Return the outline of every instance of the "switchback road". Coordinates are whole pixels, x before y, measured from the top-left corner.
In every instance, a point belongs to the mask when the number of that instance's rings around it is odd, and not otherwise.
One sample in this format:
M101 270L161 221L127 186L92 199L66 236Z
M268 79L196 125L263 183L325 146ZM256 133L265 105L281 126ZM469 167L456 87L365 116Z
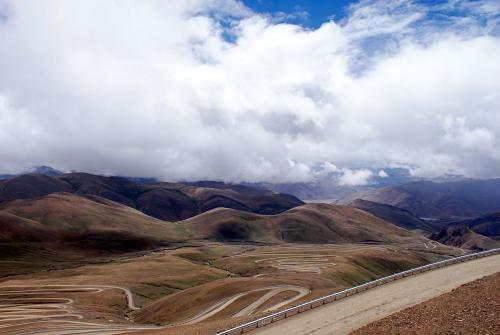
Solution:
M333 303L291 317L254 331L249 334L256 335L276 335L280 334L295 335L328 335L333 334L337 335L348 334L352 331L364 325L387 316L407 307L412 306L440 295L466 283L500 271L500 255L495 255L461 263L409 277L363 292Z

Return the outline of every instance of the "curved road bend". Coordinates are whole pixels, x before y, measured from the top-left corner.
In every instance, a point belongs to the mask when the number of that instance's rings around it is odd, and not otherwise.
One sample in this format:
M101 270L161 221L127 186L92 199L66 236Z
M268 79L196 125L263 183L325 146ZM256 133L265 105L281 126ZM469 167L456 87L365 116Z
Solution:
M127 305L129 309L136 310L140 309L140 307L136 306L134 300L133 294L129 289L122 287L118 286L106 285L71 285L45 284L43 285L12 285L0 286L0 293L2 293L1 289L12 288L32 288L30 287L45 288L43 289L39 289L27 290L26 292L31 294L35 293L37 294L44 291L56 291L65 292L72 291L72 289L76 289L86 291L97 291L94 293L99 293L106 289L112 289L121 290L125 294L127 301Z
M298 294L283 302L277 302L268 308L268 310L275 310L293 302L309 294L310 290L302 287L286 285L281 285L279 286L275 286L265 287L240 293L218 302L212 305L197 315L179 324L191 324L200 322L220 312L242 297L255 292L270 290L268 292L249 305L237 312L234 316L244 316L252 314L258 307L276 295L286 291L294 291Z
M295 335L304 335L308 334L321 335L328 335L333 334L338 335L347 334L369 323L385 317L402 309L412 306L440 295L466 283L500 271L500 254L453 265L399 280L352 296L344 299L291 317L251 332L252 335L276 335L280 334Z

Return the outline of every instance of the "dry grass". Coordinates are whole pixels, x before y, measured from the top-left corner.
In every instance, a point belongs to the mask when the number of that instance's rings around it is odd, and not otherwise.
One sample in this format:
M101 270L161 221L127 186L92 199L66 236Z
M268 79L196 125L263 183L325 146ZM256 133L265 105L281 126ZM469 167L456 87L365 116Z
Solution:
M430 262L428 256L414 251L408 250L404 246L364 245L326 245L322 246L310 245L253 246L241 245L240 250L228 255L215 256L216 252L206 254L203 248L193 248L188 251L178 250L177 254L190 259L202 260L214 267L226 270L234 275L230 278L220 279L167 296L148 305L133 315L138 322L148 322L165 324L186 320L198 314L214 303L226 299L239 293L256 289L285 284L303 287L312 290L311 295L303 299L309 299L314 296L359 284L389 274ZM286 259L287 255L291 257L312 255L326 258L329 262L335 262L334 266L323 268L320 273L311 273L299 271L288 271L274 267L272 261L261 261L275 257ZM229 310L217 316L231 314ZM239 246L232 245L230 249L235 250Z
M280 293L279 293L274 296L270 299L265 302L256 309L257 313L266 311L269 308L275 305L276 304L290 299L297 295L298 293L294 291L285 291Z
M177 225L152 218L132 208L103 198L95 197L91 199L67 193L55 193L40 198L25 200L18 200L0 204L0 211L26 219L38 222L49 231L59 233L71 233L75 234L82 233L87 235L111 232L124 233L149 238L156 240L175 241L181 238Z
M178 257L174 256L172 251L166 251L120 260L98 265L86 265L75 268L47 272L35 275L18 276L14 279L4 281L0 285L50 285L63 283L67 285L116 285L129 288L137 298L138 303L146 303L162 296L221 278L227 277L227 272L218 269L194 263ZM112 299L108 301L103 298L102 305L116 307L116 300ZM117 308L118 314L123 315L125 308L123 295L120 299L121 308ZM86 305L77 300L75 304L86 309ZM105 291L101 297L106 297L109 292Z
M419 240L423 242L427 240L418 235L388 223L364 211L349 207L323 204L308 204L288 210L280 214L269 216L265 216L229 209L219 208L186 220L182 222L190 238L209 238L223 240L233 240L272 243L292 242L297 243L338 243L361 242L400 243Z
M66 269L13 277L5 280L0 285L35 285L53 284L96 285L117 285L131 289L137 301L145 307L131 315L138 323L170 324L186 320L198 314L216 302L241 293L281 285L292 285L311 289L311 294L293 303L295 304L337 290L385 275L429 262L433 257L440 258L439 254L428 254L421 244L419 252L413 244L401 245L376 245L358 244L324 245L287 244L279 245L232 244L202 242L197 246L188 246L141 255L136 255L100 264L86 265ZM94 296L75 296L75 306L91 318L112 318L125 321L125 298L122 293L110 290ZM181 334L187 330L205 330L218 328L246 318L228 319L236 311L266 292L262 291L247 295L201 324L194 326L175 327ZM269 258L292 258L297 256L326 259L335 265L322 268L320 272L314 273L282 269L277 268ZM293 295L286 292L275 296L259 309L264 310L267 305ZM168 333L175 331L168 328Z

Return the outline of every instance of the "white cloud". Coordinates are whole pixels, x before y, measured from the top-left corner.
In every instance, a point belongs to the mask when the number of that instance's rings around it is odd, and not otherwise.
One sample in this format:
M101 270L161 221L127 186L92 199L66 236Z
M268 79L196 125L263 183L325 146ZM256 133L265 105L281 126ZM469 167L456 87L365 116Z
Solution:
M253 13L240 2L230 0L114 1L0 1L0 171L10 172L31 165L45 164L68 170L74 169L100 173L153 176L168 179L213 179L259 181L304 181L314 177L316 166L342 173L346 183L362 184L370 178L363 167L411 166L414 173L423 177L455 172L478 177L498 176L500 137L500 32L494 1L453 1L439 8L414 4L410 1L363 1L351 7L349 16L341 22L329 22L314 30L277 22L273 18ZM437 22L430 13L459 10L470 14Z
M369 184L370 179L373 175L373 172L367 169L352 170L346 169L340 177L338 181L339 185L352 186L360 186Z
M379 170L378 175L381 178L386 178L390 176L383 170Z

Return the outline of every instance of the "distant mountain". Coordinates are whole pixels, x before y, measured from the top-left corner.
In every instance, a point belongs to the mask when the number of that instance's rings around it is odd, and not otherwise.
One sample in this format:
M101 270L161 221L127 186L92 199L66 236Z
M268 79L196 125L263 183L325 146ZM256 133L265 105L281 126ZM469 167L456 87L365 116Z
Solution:
M327 202L332 202L347 195L357 192L366 192L375 188L368 186L345 186L339 185L337 181L331 180L316 180L308 183L281 183L277 184L269 183L259 183L247 184L252 186L275 191L275 192L291 194L305 201L321 200Z
M469 220L459 222L459 223L467 226L475 232L482 235L489 237L496 240L500 240L500 212L492 213L483 215L479 217Z
M408 169L398 168L387 168L382 170L380 169L368 169L372 174L366 185L344 185L340 182L343 172L337 171L326 173L319 171L315 171L315 176L313 180L309 182L287 183L271 183L267 182L257 183L245 183L250 186L268 189L277 192L291 194L303 200L324 200L332 202L355 192L364 192L384 187L398 185L414 180L410 174Z
M193 234L192 238L207 238L221 240L229 240L274 243L278 242L301 243L344 243L367 242L405 242L419 240L425 241L426 239L382 220L358 209L345 206L322 204L306 204L273 216L266 216L229 209L215 209L181 222Z
M26 199L38 197L57 192L72 192L73 190L72 186L64 181L59 179L40 174L25 174L13 178L0 181L0 202L19 199Z
M146 214L163 220L172 221L182 220L218 207L223 207L263 214L277 214L304 203L292 195L280 194L269 191L241 185L230 185L218 183L217 188L173 183L158 182L151 184L138 184L126 178L101 176L84 173L70 173L52 177L36 174L21 175L7 180L0 181L0 202L18 199L28 199L38 197L57 192L67 192L79 195L94 195L114 201L139 210Z
M63 172L48 166L42 166L44 165L40 166L35 166L27 170L22 173L12 174L0 174L0 180L11 179L18 176L25 174L39 174L48 176L53 177L63 174Z
M217 181L213 181L203 180L205 181L185 182L181 182L182 184L192 186L204 188L209 188L223 190L231 190L248 195L260 196L261 195L270 195L276 192L264 187L259 187L242 184L228 184L223 182ZM286 194L286 192L277 192L280 193Z
M60 171L49 166L45 166L43 165L41 166L36 166L31 170L28 171L29 173L40 174L53 177L58 176L63 174L64 173Z
M125 178L137 184L152 184L157 183L160 181L155 178L149 177L129 177L125 176L124 178Z
M382 204L361 199L357 199L348 205L363 210L376 216L388 222L409 230L417 230L428 233L436 232L440 229L434 226L429 222L421 219L417 217L410 212L406 210L386 204Z
M500 179L492 179L488 180L464 180L440 183L428 181L417 181L397 186L384 188L351 195L341 199L336 203L343 204L348 204L357 199L361 199L379 203L387 204L407 210L422 218L456 219L464 219L473 218L488 212L500 211Z
M456 225L458 226L453 226L443 229L440 233L434 234L429 238L443 244L469 250L486 250L494 248L500 247L500 241L496 241L492 239L482 235L476 233L464 225Z

